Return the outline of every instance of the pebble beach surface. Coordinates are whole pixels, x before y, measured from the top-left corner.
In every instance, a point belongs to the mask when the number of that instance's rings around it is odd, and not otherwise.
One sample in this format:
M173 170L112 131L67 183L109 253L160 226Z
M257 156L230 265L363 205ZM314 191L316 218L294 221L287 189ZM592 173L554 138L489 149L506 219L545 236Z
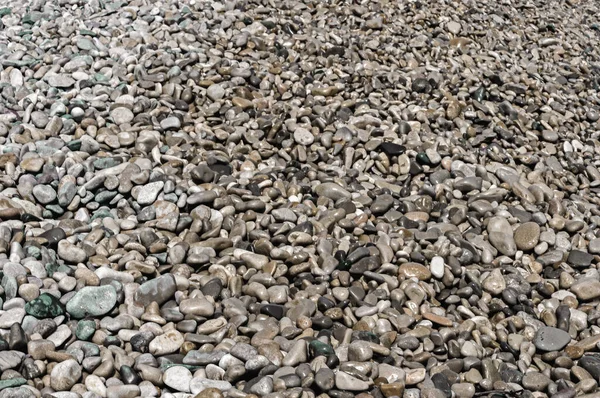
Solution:
M600 97L600 8L597 1L574 0L424 1L243 0L223 1L0 0L0 398L329 398L553 398L600 397Z

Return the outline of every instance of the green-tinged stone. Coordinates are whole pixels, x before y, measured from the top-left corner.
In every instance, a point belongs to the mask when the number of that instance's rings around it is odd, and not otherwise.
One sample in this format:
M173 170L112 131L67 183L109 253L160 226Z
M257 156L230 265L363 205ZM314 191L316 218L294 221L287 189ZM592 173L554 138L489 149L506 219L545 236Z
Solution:
M46 210L50 210L54 215L59 215L59 216L64 214L64 210L60 205L56 204L46 205Z
M104 75L100 73L95 73L94 76L95 81L100 83L104 82L108 82L109 80L109 78Z
M3 66L7 67L9 66L18 67L31 66L40 62L40 60L29 58L31 59L17 60L3 60L1 61Z
M86 106L86 102L82 100L78 99L74 99L70 101L70 106L75 106L84 107Z
M156 258L159 262L161 264L165 264L167 260L168 256L168 253L166 252L162 253L160 253L152 254L151 256Z
M40 259L41 257L41 249L35 246L28 246L26 250L27 254L29 257L33 257L37 259Z
M38 21L42 19L43 15L42 13L38 12L31 12L29 13L24 15L21 21L22 24L34 24Z
M9 7L2 7L4 8L0 8L0 17L2 17L6 15L8 15L12 13L12 9Z
M109 168L117 166L123 162L119 159L111 157L105 157L107 158L102 158L96 159L93 163L95 169L100 170Z
M346 271L350 269L351 265L350 262L346 261L340 261L338 264L337 269Z
M97 50L96 46L93 43L90 39L85 38L81 38L76 41L76 43L77 47L81 50L88 51Z
M97 34L94 32L90 30L86 29L81 29L79 33L82 35L92 36L93 37L97 37Z
M50 146L44 145L40 145L38 146L37 147L37 153L42 157L50 156L57 152L57 149Z
M23 385L27 383L27 380L23 378L11 378L13 379L1 380L0 381L0 391L9 388L17 387Z
M78 140L73 140L67 143L67 147L72 151L79 151L82 143L81 140L77 139Z
M82 343L80 348L82 352L83 351L85 358L97 356L101 355L100 354L100 350L99 346L93 343L89 342Z
M65 313L64 307L63 306L59 299L52 295L47 293L43 293L38 297L28 302L25 306L26 313L39 319L52 318L62 315Z
M318 340L314 340L309 343L309 349L312 357L323 356L327 356L335 354L335 352L332 346L328 344L322 342Z
M1 285L4 289L5 296L6 300L14 299L17 295L18 285L16 278L12 276L8 276L6 275L2 278Z
M85 341L89 340L94 334L96 330L96 325L95 321L91 320L82 320L78 322L77 327L75 333L78 339Z
M163 199L166 201L172 202L173 203L177 203L178 199L177 195L173 193L169 193L169 194L164 195Z
M65 265L59 265L59 264L55 262L50 262L52 263L46 263L45 267L49 277L53 277L51 276L56 272L61 272L68 273L73 271L67 266Z
M93 316L95 317L104 315L111 311L117 302L117 293L114 287L109 285L96 287L92 286L85 287L80 290L67 302L66 309L68 313L76 319L80 319L89 316Z
M379 339L376 334L366 331L357 331L359 332L355 332L358 339L364 341L368 341L377 344L379 344Z
M118 193L117 191L102 191L95 195L95 196L94 200L99 203L103 203L108 202L114 198Z
M417 154L416 159L419 164L428 165L432 164L426 153L422 152Z
M0 351L4 351L9 350L9 345L8 341L1 337L0 338Z
M100 209L98 209L92 216L90 221L93 221L98 218L104 218L108 217L110 218L114 218L114 216L110 212L108 209L104 208Z

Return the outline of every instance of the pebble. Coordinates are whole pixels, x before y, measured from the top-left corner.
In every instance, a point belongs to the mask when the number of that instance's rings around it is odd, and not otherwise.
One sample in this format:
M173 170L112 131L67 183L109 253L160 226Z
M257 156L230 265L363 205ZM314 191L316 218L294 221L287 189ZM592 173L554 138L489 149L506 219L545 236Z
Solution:
M436 278L441 279L444 275L445 264L444 261L443 257L438 256L434 256L436 257L433 257L430 263L430 270L432 275Z
M59 391L68 391L78 382L82 375L82 368L74 359L68 359L59 363L54 366L50 375L50 382L53 389Z
M297 128L294 132L293 136L296 143L306 146L311 145L314 141L314 137L310 131L306 129L302 128Z
M552 327L540 327L537 331L533 342L536 348L543 351L559 351L563 349L571 340L571 336L566 331L562 330Z
M190 392L190 383L193 377L193 376L190 370L184 367L180 366L174 366L169 368L164 372L163 377L163 382L170 388L176 391L185 392Z
M515 230L514 234L514 238L516 245L519 250L527 251L531 250L535 248L539 241L540 233L540 228L538 224L534 222L528 222L521 225Z
M117 107L111 111L110 115L114 123L118 125L129 123L133 120L135 115L133 113L130 109L123 107Z
M117 293L114 287L110 285L94 287L93 286L85 287L80 290L67 302L66 309L70 315L77 319L88 317L99 317L106 314L112 310L117 302Z

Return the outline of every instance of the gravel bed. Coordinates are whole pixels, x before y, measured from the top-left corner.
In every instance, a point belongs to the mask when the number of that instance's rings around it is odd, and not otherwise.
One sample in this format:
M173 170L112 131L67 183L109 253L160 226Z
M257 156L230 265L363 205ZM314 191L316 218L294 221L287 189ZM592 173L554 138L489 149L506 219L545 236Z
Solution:
M355 398L552 398L600 397L600 97L600 3L582 0L394 0L255 0L211 1L0 0L0 398Z

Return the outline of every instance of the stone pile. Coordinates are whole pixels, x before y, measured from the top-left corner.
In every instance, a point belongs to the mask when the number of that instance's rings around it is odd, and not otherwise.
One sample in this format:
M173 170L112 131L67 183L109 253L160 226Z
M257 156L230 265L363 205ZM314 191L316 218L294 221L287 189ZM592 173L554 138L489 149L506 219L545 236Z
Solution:
M0 0L0 398L223 398L348 398L597 397L600 378L600 121L599 3L581 0L423 1L253 0L211 1Z

